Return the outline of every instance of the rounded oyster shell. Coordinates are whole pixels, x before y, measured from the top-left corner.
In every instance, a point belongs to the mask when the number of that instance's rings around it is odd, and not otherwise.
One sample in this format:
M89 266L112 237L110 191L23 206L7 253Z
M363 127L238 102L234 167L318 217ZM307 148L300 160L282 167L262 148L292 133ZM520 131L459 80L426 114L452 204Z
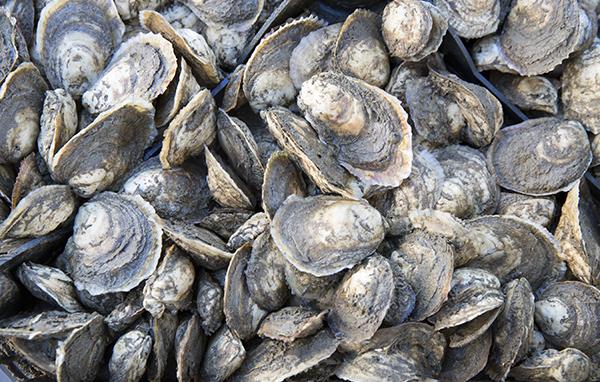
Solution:
M556 87L548 78L541 76L535 76L523 77L515 75L496 72L492 72L490 76L491 82L514 104L522 110L529 111L536 111L554 115L558 114L558 91ZM564 81L561 87L564 96ZM579 119L574 117L569 116L567 118Z
M183 0L183 3L187 5L203 22L211 25L222 26L228 29L243 31L248 29L255 23L263 9L264 5L264 0L204 0Z
M262 337L266 337L277 340L287 342L295 341L296 339L310 336L314 334L322 328L327 311L318 312L310 308L289 306L268 315L263 320L257 334Z
M449 25L456 31L459 36L466 38L478 38L495 32L501 20L500 14L502 1L498 0L434 0L434 4L439 8L441 14L448 18Z
M227 245L228 248L235 249L240 248L244 243L252 242L259 236L269 228L270 222L269 216L262 211L251 216L237 228L235 232L230 236Z
M219 331L212 336L208 344L201 367L200 376L207 381L224 381L234 372L238 369L246 357L246 351L242 342L226 325L223 325Z
M69 239L61 258L68 274L72 277L77 288L84 290L94 296L107 293L130 291L151 275L157 267L161 252L162 243L161 238L162 232L153 208L140 197L103 192L81 206L75 218L73 236Z
M286 152L277 152L272 155L267 164L264 175L264 182L262 186L262 202L263 208L272 219L276 212L290 195L295 195L301 197L306 196L306 186L302 174L297 168L292 160L291 155Z
M484 369L487 362L492 342L491 330L486 332L475 340L461 347L447 349L444 358L444 362L440 376L440 380L451 382L459 382L471 380Z
M76 98L80 97L96 80L116 48L120 45L125 28L119 16L113 0L56 0L47 4L43 9L39 17L36 35L36 49L38 58L43 64L46 75L53 88L63 88Z
M560 351L553 349L548 349L528 357L525 361L511 369L510 376L518 381L525 381L540 382L545 381L568 382L582 382L587 380L590 373L590 360L586 354L576 349L571 348L567 348Z
M301 271L310 273L316 276L326 276L354 266L373 253L384 238L383 220L379 212L364 201L356 201L333 196L319 196L304 198L290 196L277 211L272 221L270 233L275 243L286 259Z
M532 196L541 196L554 194L571 189L575 181L582 177L592 160L589 141L585 130L578 122L560 120L556 118L538 118L504 128L497 132L493 142L488 151L488 164L496 177L499 185L507 189Z
M511 215L543 226L548 227L553 220L556 210L556 200L552 197L534 197L515 193L505 192L501 192L496 212L500 215Z
M141 380L146 370L146 365L152 346L152 337L137 330L132 330L119 337L113 348L110 360L108 365L110 374L111 381L120 382L135 382Z

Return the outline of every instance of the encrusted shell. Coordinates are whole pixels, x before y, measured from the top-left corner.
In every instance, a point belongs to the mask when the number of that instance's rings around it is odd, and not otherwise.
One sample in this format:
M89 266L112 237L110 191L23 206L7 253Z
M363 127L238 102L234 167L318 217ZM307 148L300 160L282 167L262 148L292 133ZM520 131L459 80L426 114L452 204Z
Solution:
M76 105L72 97L64 89L47 90L40 120L40 132L37 143L38 149L40 154L48 166L52 165L55 154L76 134L78 126L78 119Z
M571 348L567 348L560 351L553 349L548 349L529 357L519 365L512 368L509 376L518 381L545 382L545 381L566 382L583 382L587 380L590 375L591 362L586 354L576 349Z
M200 375L203 380L208 381L220 382L224 381L234 372L238 369L246 357L246 351L242 342L226 325L223 325L219 331L212 336L207 346L201 367Z
M207 340L202 331L200 324L200 320L197 314L193 314L181 322L176 332L174 349L176 362L177 366L176 373L178 381L192 381L198 379L201 364L204 353Z
M0 66L0 82L4 81L9 72L15 68L19 62L20 58L19 56L21 52L18 51L22 48L19 43L19 29L16 24L16 20L3 11L0 15L0 44L2 55L2 60Z
M131 330L123 335L118 339L113 347L111 357L108 364L111 381L118 382L135 382L141 380L146 370L146 365L152 346L152 337L138 330Z
M327 311L318 312L310 308L289 306L267 315L262 322L257 334L262 337L266 337L277 340L287 342L291 342L314 334L322 328Z
M262 202L263 208L272 219L277 210L285 201L291 195L302 197L306 195L306 186L302 174L298 169L292 160L291 155L286 152L277 152L272 155L267 164L264 175L264 181L262 187Z
M227 243L227 247L234 250L240 248L244 243L252 242L270 227L270 218L265 212L259 212L252 215L236 229L236 231L231 234Z
M552 197L534 197L517 193L505 192L501 192L496 212L501 215L509 215L533 222L547 228L553 220L556 210L556 200Z
M147 380L151 382L161 382L166 372L168 359L174 344L178 323L178 318L176 314L166 313L159 317L153 317L150 319L152 336L153 340L152 345L152 351L148 360L146 376Z
M223 306L223 291L221 287L212 277L209 273L201 269L196 272L197 291L196 302L196 309L200 318L200 324L204 332L207 336L211 336L217 331L224 321Z
M438 7L441 13L448 18L449 25L455 30L459 36L466 38L478 38L492 33L496 31L501 20L500 14L502 1L498 0L481 0L477 1L467 0L434 0L434 4Z

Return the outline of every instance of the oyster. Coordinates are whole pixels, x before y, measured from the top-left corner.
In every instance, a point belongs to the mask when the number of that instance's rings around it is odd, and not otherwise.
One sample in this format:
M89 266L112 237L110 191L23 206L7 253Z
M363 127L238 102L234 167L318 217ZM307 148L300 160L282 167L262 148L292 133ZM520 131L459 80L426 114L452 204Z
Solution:
M553 221L556 209L556 203L553 197L534 197L515 193L505 192L501 192L496 212L501 215L509 215L517 217L540 225L546 227Z
M193 314L181 323L176 331L175 342L175 354L177 366L177 381L190 381L197 380L206 344L206 337L204 337L200 324L200 320L197 314Z
M362 182L366 188L391 188L399 186L403 179L409 177L412 160L412 137L406 114L397 99L385 92L364 82L336 72L324 72L313 77L303 84L297 101L300 108L323 142L334 147L339 163Z
M183 3L187 5L203 22L216 26L221 26L240 31L247 30L255 23L263 9L264 4L264 0L245 0L241 1L235 0L183 0Z
M287 284L291 293L302 301L309 303L313 303L320 308L325 309L330 307L337 287L342 277L342 272L327 276L318 277L313 274L299 271L296 267L286 260L284 269Z
M212 336L208 344L201 367L200 374L201 378L208 382L221 382L225 380L234 372L238 369L246 357L246 351L242 342L226 325L223 325L219 331Z
M75 329L82 328L89 322L100 316L96 313L92 314L83 312L71 313L50 310L40 313L11 318L3 321L0 327L0 336L5 337L12 337L29 340L64 339Z
M204 332L208 336L213 335L221 326L224 321L223 306L223 291L221 287L212 277L209 273L204 270L197 270L196 275L197 284L196 309L200 318L200 324Z
M148 360L146 376L147 380L153 382L158 382L163 380L167 367L167 362L172 351L175 340L178 323L178 318L176 314L165 312L162 316L150 318L153 342L152 343L152 351Z
M270 227L270 219L268 215L262 211L253 215L240 225L230 236L226 247L236 250L244 244L247 243L252 242Z
M19 302L21 295L20 288L18 284L9 275L4 273L0 273L0 290L2 293L0 296L0 318L13 313L17 310L19 306Z
M589 141L582 125L574 121L565 121L550 117L530 120L519 124L507 127L497 132L493 142L488 150L488 163L495 176L499 185L507 189L532 196L541 196L554 194L571 189L576 181L581 178L591 162L592 158ZM530 174L538 174L532 178Z
M295 195L301 197L306 196L306 186L302 174L295 165L290 154L286 152L277 152L272 155L268 162L265 170L264 181L262 188L262 200L263 208L272 219L276 212L290 195Z
M590 372L590 359L582 352L576 349L569 348L560 351L553 349L548 349L529 357L519 365L511 369L510 376L518 381L531 381L535 382L539 381L574 382L582 382L587 380Z
M304 198L291 196L277 211L273 219L270 232L275 244L285 258L301 271L310 273L316 276L327 276L353 266L374 252L383 239L384 235L383 219L377 210L364 201L356 201L333 196L319 196Z
M97 79L82 96L82 103L90 113L103 112L132 97L138 97L151 102L166 91L168 86L175 76L177 65L177 60L170 43L159 35L149 33L145 34L139 34L123 43L112 57L111 61Z
M119 14L123 20L128 20L135 19L138 15L138 14L144 10L153 10L161 7L165 5L170 2L167 0L114 0L114 2L119 13Z
M28 194L34 190L47 184L44 179L36 162L36 157L34 153L32 153L22 160L19 166L19 170L13 186L11 198L11 205L12 209L16 208L19 202Z
M177 114L181 109L189 103L192 98L202 89L194 77L189 66L184 58L180 58L175 77L163 94L157 97L155 104L156 110L155 122L157 127L162 127L168 124Z
M37 143L39 152L47 165L51 167L53 163L54 157L61 148L77 133L78 125L78 120L76 104L72 97L64 89L47 90L44 102L40 122L40 131Z
M492 33L496 31L501 20L500 16L501 12L502 0L485 0L481 1L465 0L434 0L434 4L439 8L441 14L445 16L448 20L449 25L454 29L459 36L466 38L478 38Z
M141 380L146 370L146 364L152 348L152 337L138 330L132 330L119 337L113 348L109 364L110 380L117 382L136 382Z
M400 100L406 111L407 107L407 101L406 96L409 86L417 86L411 82L421 77L426 77L428 74L428 67L422 62L412 62L406 61L401 63L392 70L389 81L385 88L386 91Z
M143 286L139 286L133 290L127 296L124 301L118 304L105 318L105 322L112 333L121 333L142 316L145 311L143 307Z
M541 112L554 115L558 114L558 91L555 85L548 78L541 76L537 76L523 77L515 75L496 72L491 72L490 79L493 83L508 99L522 110L534 112ZM564 95L564 82L562 87ZM578 118L567 116L573 119Z
M262 322L257 334L262 337L266 337L277 340L287 342L292 342L299 338L303 338L314 334L323 327L325 317L328 312L326 311L319 312L309 308L299 307L286 307L282 309L266 316Z
M0 115L2 115L2 125L0 129L0 163L16 163L32 152L35 148L40 126L39 122L40 114L44 100L44 93L47 89L47 84L37 68L31 63L26 62L21 64L8 75L0 88Z
M253 210L256 201L253 194L246 184L242 181L218 155L213 153L206 145L204 149L208 173L207 180L211 195L221 206L226 207L246 209Z
M384 40L392 56L407 61L419 61L438 49L448 28L448 18L442 14L439 8L432 4L421 0L395 0L388 3L384 10L382 18L382 31Z
M210 214L199 221L198 225L215 233L222 238L227 239L230 237L251 218L257 215L250 211L242 209L228 208L214 208Z
M0 82L3 82L11 71L15 69L20 60L20 55L27 53L26 47L21 46L19 41L22 36L19 36L20 32L16 24L16 20L5 12L1 12L0 17L0 32L1 40L0 45L2 49L2 62L0 66ZM20 52L20 50L25 50L25 52Z
M468 344L461 347L447 349L444 357L444 361L439 379L443 381L454 382L459 382L471 380L484 369L487 362L492 342L491 330L487 332Z
M504 73L515 74L519 74L515 69L510 68L506 58L502 55L500 45L500 36L496 35L490 35L475 41L471 49L472 58L478 70L483 71L495 70Z
M242 87L243 83L243 76L246 67L245 63L237 66L233 72L229 75L228 82L225 88L221 105L222 109L226 112L230 112L243 106L248 102L244 95Z
M36 34L36 55L42 63L48 80L53 88L62 88L78 99L96 80L114 51L121 43L125 27L112 0L55 0L47 4L43 9L38 19Z
M162 242L162 232L153 208L139 197L104 192L82 205L75 218L73 235L69 240L60 259L68 274L72 277L77 288L85 290L94 296L107 293L129 291L151 275L157 267L161 252Z
M246 65L243 77L243 91L251 106L255 110L263 110L269 107L280 105L284 106L291 104L296 96L297 91L290 77L289 66L291 53L303 37L323 26L322 22L312 17L290 21L263 39L253 52Z

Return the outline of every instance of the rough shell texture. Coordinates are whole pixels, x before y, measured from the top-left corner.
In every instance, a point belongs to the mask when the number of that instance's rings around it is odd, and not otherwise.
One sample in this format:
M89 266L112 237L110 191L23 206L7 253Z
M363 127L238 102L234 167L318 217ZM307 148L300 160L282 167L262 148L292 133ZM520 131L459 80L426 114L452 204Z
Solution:
M477 1L465 0L434 0L434 4L438 7L443 15L448 18L449 25L455 30L459 36L466 38L478 38L492 33L496 31L501 20L500 14L501 10L501 0L481 0Z
M47 91L40 120L40 132L37 143L39 153L43 158L48 166L52 165L55 154L76 134L78 121L76 104L72 97L62 89Z
M253 192L249 188L222 159L219 155L212 152L206 145L204 149L208 173L207 179L208 185L212 198L223 207L227 207L253 210L256 202Z
M569 381L576 382L582 382L587 380L590 372L590 360L586 354L576 349L571 348L567 348L560 351L553 349L548 349L528 357L525 361L511 369L510 376L519 381L531 381L535 382L548 381L565 382Z
M246 351L241 340L224 324L219 331L212 336L208 344L201 367L200 374L203 380L219 382L226 380L230 375L238 369L246 357Z
M204 270L198 270L196 273L197 291L196 300L196 309L200 318L200 323L204 332L207 336L211 336L217 331L224 321L223 306L223 291L221 287L212 277L209 273Z
M126 333L119 338L113 347L112 354L109 363L109 369L111 381L119 382L140 381L146 370L146 363L150 354L152 343L152 337L137 330L133 330Z
M162 127L169 123L182 108L202 89L194 77L189 66L184 58L180 58L175 77L163 94L158 97L155 102L156 112L155 122L157 127Z
M555 85L547 77L537 76L523 77L515 75L496 72L492 72L490 79L495 86L514 104L524 111L541 112L553 115L558 114L558 91ZM563 82L562 89L563 95L565 90ZM577 119L576 117L568 116L568 118Z
M491 331L488 331L470 343L458 348L449 348L446 352L444 358L444 362L440 376L440 380L451 382L460 382L470 380L478 374L484 369L487 362L492 342L492 338Z
M542 226L547 227L552 223L556 210L556 200L552 197L534 197L517 193L501 192L496 212L501 215L509 215L533 222Z
M298 169L294 163L291 155L286 152L277 152L271 156L266 166L262 190L262 200L263 208L272 219L276 212L290 195L295 195L301 197L306 196L306 186L302 174Z
M314 334L322 328L327 311L318 312L310 308L289 306L268 315L262 322L257 334L262 337L266 337L277 340L287 342L292 342L299 338L303 338Z

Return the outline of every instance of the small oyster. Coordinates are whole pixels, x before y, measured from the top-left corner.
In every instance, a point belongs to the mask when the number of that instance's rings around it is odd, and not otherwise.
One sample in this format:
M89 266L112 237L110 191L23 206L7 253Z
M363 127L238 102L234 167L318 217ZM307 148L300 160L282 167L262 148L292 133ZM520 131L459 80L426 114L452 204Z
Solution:
M21 46L19 40L23 36L19 37L20 31L16 24L16 20L4 11L0 15L0 33L1 39L0 46L2 49L2 62L0 65L0 82L3 82L11 71L14 70L21 59L20 55L26 54L26 47ZM20 50L25 50L25 52L20 52Z
M201 379L208 382L220 382L224 381L234 372L238 369L246 357L246 351L241 340L224 324L219 331L212 336L207 346L200 372Z
M301 272L293 265L286 260L284 270L285 271L286 281L291 293L302 301L312 303L321 308L325 309L330 307L338 284L342 276L341 272L328 276L318 277L310 273Z
M168 359L173 349L178 325L178 318L176 314L165 312L162 316L150 318L153 342L152 345L152 351L148 360L146 376L147 380L151 382L161 382L166 372Z
M461 347L449 348L445 353L443 366L439 378L440 380L450 382L459 382L471 380L483 370L487 362L492 342L491 330L482 335L473 341Z
M211 336L221 326L224 321L223 306L223 291L221 287L212 277L209 273L204 270L200 269L196 273L197 288L196 303L196 309L200 318L200 324L204 332L207 336Z
M110 57L121 42L125 27L119 16L113 1L109 0L56 0L48 3L43 9L38 19L36 34L36 55L43 64L46 75L53 88L63 88L77 99L94 83Z
M177 329L175 337L175 355L177 367L176 373L178 381L194 381L199 379L198 375L205 349L206 343L206 338L203 334L200 324L200 320L197 314L193 314L181 323Z
M406 95L409 87L417 86L411 82L417 79L428 75L428 67L422 62L414 62L404 61L394 68L391 73L389 81L385 88L386 92L390 93L401 101L404 108L407 109L407 102Z
M34 64L28 62L21 64L8 75L0 88L0 113L2 117L0 131L0 163L17 163L34 150L39 132L40 114L44 100L44 93L47 89L47 84Z
M246 65L243 77L243 91L251 106L255 110L263 110L269 107L280 105L285 106L292 103L297 93L289 73L289 66L291 53L303 37L323 26L322 22L313 17L296 19L289 22L264 38L254 50Z
M509 376L518 381L523 381L540 382L544 381L565 382L583 382L587 380L590 372L590 360L585 353L573 348L567 348L560 351L553 349L548 349L529 357L519 365L512 368Z
M207 180L211 195L218 203L224 207L247 209L252 210L256 202L253 194L246 184L240 179L218 155L213 153L206 145L204 148L206 161L208 172Z
M155 122L157 127L162 127L168 124L184 106L186 106L195 95L200 92L201 88L193 75L189 66L183 57L179 59L179 63L175 77L163 94L157 97L155 104L156 110Z
M434 0L434 4L439 8L441 14L448 18L449 25L455 30L459 36L466 38L478 38L492 33L496 31L501 20L500 14L502 0L481 0L477 1L469 0Z
M229 238L252 217L256 215L251 211L233 208L214 208L210 214L199 221L198 225L215 233L222 238L227 240Z
M80 207L74 222L73 236L69 239L61 258L68 274L72 277L77 288L85 290L93 296L112 292L129 291L151 275L157 267L161 252L162 241L161 240L162 232L153 208L138 196L131 196L106 192L98 195Z
M382 18L382 31L385 42L392 56L407 61L419 61L438 49L448 28L448 20L437 7L430 3L419 0L395 0L388 3L385 7Z
M333 196L319 196L304 198L292 196L277 210L271 225L271 235L276 245L286 259L301 271L310 273L316 276L330 275L355 265L374 252L384 237L383 219L377 210L364 201L356 201Z
M121 102L132 97L138 97L150 102L166 91L169 84L176 75L177 61L170 43L159 35L149 33L137 35L124 42L114 54L110 62L95 82L82 96L82 103L90 113L98 113L107 110Z
M119 337L113 348L109 364L110 380L116 382L135 382L140 381L146 371L146 364L152 348L152 337L137 330L132 330Z
M112 333L121 333L142 316L145 311L143 307L143 286L139 286L129 293L123 302L119 303L105 318L105 322Z
M31 294L39 299L51 304L59 307L70 313L81 312L85 310L78 301L72 279L60 270L55 268L43 265L30 263L23 263L17 270L17 276L21 282Z
M290 195L295 195L301 197L306 196L306 186L302 174L295 165L290 154L286 152L276 152L270 158L265 169L264 182L262 186L262 200L263 208L272 219L278 209Z
M252 242L270 227L270 218L265 212L259 212L250 217L237 228L235 232L232 233L228 240L227 247L236 250L244 244L247 243Z
M242 87L243 83L243 76L246 67L245 63L237 66L233 72L228 77L229 81L226 86L223 95L223 99L221 105L222 109L226 112L230 112L244 106L248 102L244 95Z
M558 91L555 85L549 79L542 76L534 76L524 77L515 75L496 72L491 72L490 79L492 82L508 99L522 110L536 112L541 112L554 115L558 114ZM564 95L564 82L561 88ZM570 118L577 119L575 117Z
M317 132L321 140L327 144L333 146L339 163L362 182L366 188L391 188L399 186L403 179L409 177L412 160L412 136L406 113L397 99L380 89L361 81L336 72L324 72L313 77L304 83L297 100L299 106L312 126Z
M515 193L505 192L501 192L496 212L501 215L511 215L540 225L546 227L553 221L556 209L556 203L553 197L534 197Z
M565 121L551 117L534 119L515 125L504 128L497 132L493 142L488 151L488 163L495 176L499 185L507 189L532 196L541 196L554 194L571 189L575 181L582 177L592 160L589 141L584 128L576 121ZM537 174L534 178L529 174Z
M262 337L266 337L277 340L287 342L291 342L301 338L307 337L314 334L322 328L327 311L319 312L309 308L299 307L293 307L289 306L267 315L262 322L257 334Z
M515 74L519 74L517 71L510 68L506 58L502 55L500 45L500 36L496 35L490 35L475 41L471 49L473 60L478 70L483 71L495 70L504 73Z
M78 120L76 105L72 97L64 89L47 90L43 106L43 110L40 121L40 132L37 143L38 149L40 154L50 168L56 154L76 133L78 128L77 124Z

